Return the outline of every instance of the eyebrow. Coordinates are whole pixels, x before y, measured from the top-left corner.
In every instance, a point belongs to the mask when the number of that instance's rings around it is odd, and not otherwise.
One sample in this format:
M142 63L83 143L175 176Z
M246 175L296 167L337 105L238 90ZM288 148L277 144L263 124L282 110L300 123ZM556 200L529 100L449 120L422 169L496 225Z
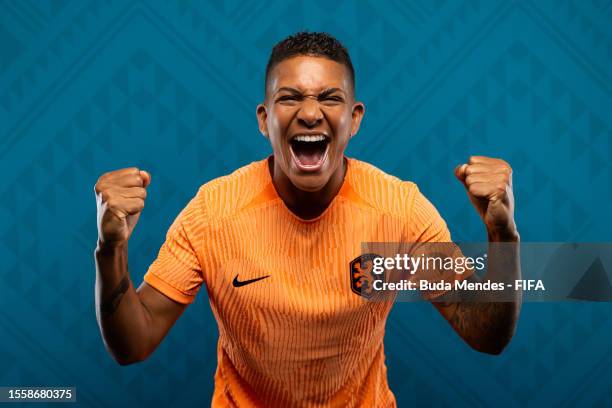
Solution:
M327 88L319 93L318 97L324 97L334 93L335 92L339 92L346 93L346 92L339 88ZM281 87L274 93L277 94L283 91L289 92L293 94L301 95L303 93L297 89L289 87Z

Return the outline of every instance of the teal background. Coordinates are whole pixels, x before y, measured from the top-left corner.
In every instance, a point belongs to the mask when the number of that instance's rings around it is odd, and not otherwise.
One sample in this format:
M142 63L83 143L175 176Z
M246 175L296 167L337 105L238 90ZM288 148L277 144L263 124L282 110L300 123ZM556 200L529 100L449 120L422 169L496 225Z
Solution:
M612 2L600 0L484 1L306 1L302 2L78 1L1 1L0 6L0 345L0 386L52 385L77 386L79 403L86 406L144 405L198 406L210 404L216 358L216 328L205 296L199 296L152 357L142 364L121 368L106 354L96 325L93 304L96 227L93 186L99 174L119 167L140 166L153 174L147 205L130 245L131 277L138 282L156 255L171 222L201 184L269 154L270 148L257 131L254 107L262 98L264 68L273 43L300 29L329 31L349 47L357 73L357 93L367 106L363 127L350 146L348 155L371 162L389 173L415 181L440 211L457 240L476 241L486 239L481 223L451 171L472 153L502 157L513 165L518 224L524 241L610 241L612 181L612 103ZM386 341L389 382L401 407L413 404L482 406L607 405L612 397L611 304L525 304L515 339L501 357L490 357L470 350L428 304L397 304L389 320Z

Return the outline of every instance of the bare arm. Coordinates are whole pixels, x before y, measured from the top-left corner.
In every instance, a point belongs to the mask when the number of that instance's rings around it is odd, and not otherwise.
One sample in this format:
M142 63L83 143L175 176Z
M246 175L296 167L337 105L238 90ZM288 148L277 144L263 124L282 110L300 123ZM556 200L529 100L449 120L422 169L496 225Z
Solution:
M186 305L175 302L145 283L136 290L133 285L128 272L128 241L142 211L146 197L146 188L150 182L150 174L135 168L128 168L107 173L100 177L95 187L98 211L98 243L95 252L96 276L95 299L97 319L105 345L119 364L128 364L144 360L153 352L185 309Z
M519 246L520 239L514 219L514 199L512 185L512 168L503 160L479 156L471 156L468 163L455 168L455 175L464 186L470 200L481 217L487 229L489 245L488 256L488 270L483 279L506 284L513 282L521 277ZM492 354L500 354L509 343L515 332L522 301L521 291L505 290L499 295L486 294L475 292L450 293L438 299L434 304L437 309L465 341L476 350ZM473 275L472 280L479 279Z
M96 312L99 325L105 345L119 364L128 364L144 360L153 352L185 309L186 305L175 302L159 292L144 282L138 289L134 288L128 272L127 257L127 247L108 248L99 245L95 252L96 268Z
M435 300L433 304L436 308L449 323L461 338L474 349L489 354L500 354L509 343L515 332L521 306L521 291L507 290L497 294L487 295L477 292L448 293ZM482 280L503 283L511 283L521 277L519 257L519 239L517 234L515 237L507 237L502 245L496 245L496 240L490 243L488 254L489 265L486 273ZM473 282L480 281L476 274L467 279ZM500 301L494 301L497 297Z

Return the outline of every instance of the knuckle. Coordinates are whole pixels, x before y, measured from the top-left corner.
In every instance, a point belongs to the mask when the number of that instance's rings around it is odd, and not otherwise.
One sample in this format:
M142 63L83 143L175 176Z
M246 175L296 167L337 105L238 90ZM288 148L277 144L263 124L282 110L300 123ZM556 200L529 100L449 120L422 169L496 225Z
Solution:
M116 185L122 187L129 188L128 186L138 182L137 178L138 177L133 174L126 174L128 175L124 175L119 179L117 180Z
M104 173L101 177L102 178L106 179L111 177L115 175L122 170L118 169L115 169Z
M510 170L511 170L509 163L502 159L495 159L497 166L505 171Z

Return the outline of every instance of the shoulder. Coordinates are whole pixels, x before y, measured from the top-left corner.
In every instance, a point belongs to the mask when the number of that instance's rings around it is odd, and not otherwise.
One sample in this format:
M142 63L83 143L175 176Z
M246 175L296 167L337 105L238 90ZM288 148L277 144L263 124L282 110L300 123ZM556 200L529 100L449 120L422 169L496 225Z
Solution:
M391 215L403 218L409 215L414 199L419 192L417 186L414 182L402 180L385 172L371 164L358 160L350 158L349 161L350 171L348 180L352 188L359 197L361 201L376 210Z
M248 205L269 183L267 158L244 166L227 175L212 180L202 185L192 201L194 209L201 213L205 213L208 220L212 220L227 217L235 214Z
M445 222L435 207L419 190L416 184L410 181L405 181L390 175L370 164L352 159L348 162L351 167L351 188L355 190L361 201L378 211L398 218L406 222L405 239L409 242L448 242L451 238Z

